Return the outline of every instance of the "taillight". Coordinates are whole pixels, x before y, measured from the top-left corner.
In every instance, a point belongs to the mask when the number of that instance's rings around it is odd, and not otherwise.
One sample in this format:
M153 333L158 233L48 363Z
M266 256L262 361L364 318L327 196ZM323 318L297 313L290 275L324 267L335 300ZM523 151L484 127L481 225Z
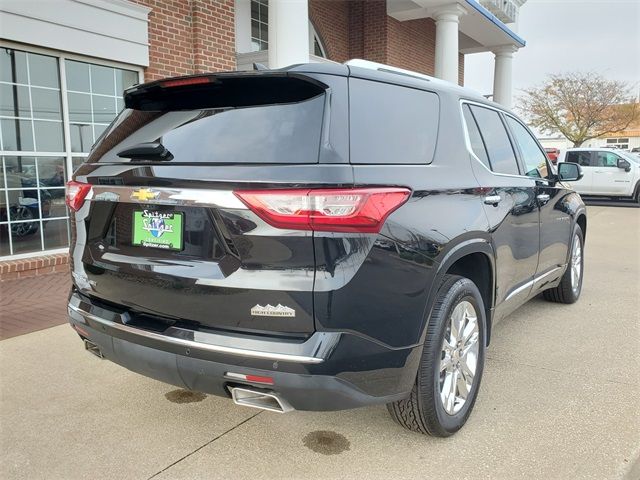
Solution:
M340 232L353 232L378 233L388 216L409 198L410 190L403 188L355 188L353 189L307 189L238 191L234 192L250 209L272 226L289 229Z
M69 181L66 185L66 203L72 210L77 211L82 207L85 199L91 190L91 185L74 181Z

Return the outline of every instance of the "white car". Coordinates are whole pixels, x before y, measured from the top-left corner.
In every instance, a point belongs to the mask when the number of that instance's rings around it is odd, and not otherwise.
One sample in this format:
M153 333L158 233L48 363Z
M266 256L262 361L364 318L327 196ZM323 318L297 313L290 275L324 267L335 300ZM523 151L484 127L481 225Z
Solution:
M584 176L580 181L572 184L573 188L582 195L591 196L623 197L640 203L640 158L636 155L627 152L605 148L572 148L561 152L558 158L558 162L569 162L581 165Z

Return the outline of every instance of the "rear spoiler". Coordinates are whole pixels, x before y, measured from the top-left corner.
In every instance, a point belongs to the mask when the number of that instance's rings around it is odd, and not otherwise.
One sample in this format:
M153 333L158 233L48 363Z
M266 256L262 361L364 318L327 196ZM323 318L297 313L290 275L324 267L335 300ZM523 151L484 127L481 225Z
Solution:
M256 71L252 72L229 72L168 78L134 86L124 91L124 100L126 108L144 111L163 111L190 110L208 108L233 108L259 105L292 103L302 101L323 93L328 87L317 80L301 73L270 71Z

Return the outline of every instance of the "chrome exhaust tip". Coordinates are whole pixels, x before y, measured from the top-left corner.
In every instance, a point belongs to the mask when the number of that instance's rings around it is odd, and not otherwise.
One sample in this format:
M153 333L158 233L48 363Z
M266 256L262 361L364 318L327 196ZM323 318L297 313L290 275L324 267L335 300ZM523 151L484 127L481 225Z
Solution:
M235 404L245 406L281 413L286 413L294 410L294 408L285 400L275 393L266 393L261 391L253 390L246 388L230 387L232 398Z
M101 359L105 358L104 357L100 349L97 345L90 341L84 338L84 342L85 350Z

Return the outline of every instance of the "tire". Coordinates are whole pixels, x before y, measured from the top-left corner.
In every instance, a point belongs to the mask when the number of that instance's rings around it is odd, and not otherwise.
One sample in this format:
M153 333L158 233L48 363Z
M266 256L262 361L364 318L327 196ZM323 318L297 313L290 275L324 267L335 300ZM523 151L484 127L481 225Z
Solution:
M446 275L438 290L433 309L428 322L425 340L415 383L408 398L386 404L391 416L398 424L411 431L438 437L447 437L458 431L466 422L473 408L481 381L485 357L486 321L483 299L476 285L469 279L455 275ZM475 337L475 342L466 355L458 356L461 347L449 349L450 355L445 354L445 337L452 339L452 314L462 312L463 333L466 325L470 336L467 346L472 344L471 339ZM464 392L455 387L453 404L442 398L441 387L445 390L453 378L460 378L467 388L467 398L462 402ZM475 312L475 327L472 331L473 322L467 315ZM473 369L473 375L469 386L465 378L470 376ZM456 358L459 365L463 365L460 369L455 366ZM444 371L440 370L443 364L447 365ZM475 370L472 366L475 359Z
M584 240L583 233L580 226L576 225L572 236L571 247L571 253L566 270L558 286L544 291L543 296L545 300L558 303L570 304L574 303L579 299L582 287L584 272ZM574 284L576 278L572 275L575 265L574 263L578 257L580 262L579 269L579 277L576 284ZM579 253L576 253L576 249L579 245Z

